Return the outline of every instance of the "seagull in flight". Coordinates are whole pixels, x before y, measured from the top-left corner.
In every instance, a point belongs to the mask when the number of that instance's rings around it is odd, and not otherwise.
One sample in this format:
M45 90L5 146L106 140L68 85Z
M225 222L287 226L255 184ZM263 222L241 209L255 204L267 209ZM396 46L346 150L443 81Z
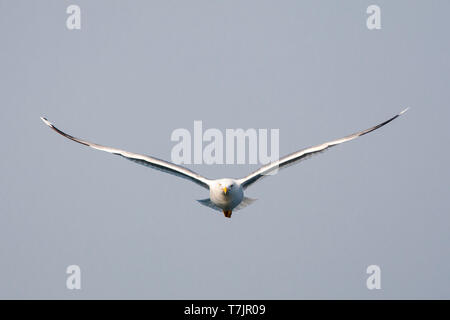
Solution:
M89 147L117 155L142 165L162 171L191 181L209 190L209 199L196 200L203 205L222 212L226 218L231 218L232 211L242 209L257 200L244 196L244 191L250 186L262 178L275 172L279 169L282 169L299 162L339 144L350 141L384 126L406 112L410 108L407 108L389 119L377 125L365 130L331 141L297 151L286 156L278 160L265 165L241 179L226 178L220 179L208 179L182 166L153 157L134 153L89 142L70 135L60 130L44 117L40 117L44 123L56 132L69 139Z

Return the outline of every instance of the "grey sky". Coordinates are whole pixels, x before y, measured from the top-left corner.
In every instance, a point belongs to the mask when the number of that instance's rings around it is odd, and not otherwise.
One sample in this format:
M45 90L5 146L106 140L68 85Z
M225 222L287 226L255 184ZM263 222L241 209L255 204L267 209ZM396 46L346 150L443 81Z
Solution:
M48 1L0 1L0 87L2 154L0 161L0 298L256 298L450 298L449 211L449 117L450 47L448 31L449 1ZM202 120L205 128L280 128L280 155L364 129L392 116L408 105L412 110L384 128L280 172L247 189L248 196L260 199L228 220L194 200L208 197L207 191L194 184L70 142L48 129L38 118L43 115L68 132L88 140L170 160L170 133L177 128L193 129L193 120ZM244 176L258 166L242 165L193 165L188 167L210 178ZM82 268L82 291L67 291L65 268L74 263ZM66 9L71 3L81 6L82 29L76 32L65 29ZM366 27L366 7L374 3L381 7L382 30L370 32ZM375 263L382 269L382 290L366 289L366 268Z

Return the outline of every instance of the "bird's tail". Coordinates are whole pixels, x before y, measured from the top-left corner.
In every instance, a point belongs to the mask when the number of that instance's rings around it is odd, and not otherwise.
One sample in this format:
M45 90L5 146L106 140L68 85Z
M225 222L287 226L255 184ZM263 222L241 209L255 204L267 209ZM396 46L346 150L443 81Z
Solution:
M248 206L257 200L258 199L247 198L249 197L244 197L242 201L237 207L232 210L236 211L242 209ZM218 211L222 211L222 209L217 206L208 198L205 199L197 200L199 203L203 205Z
M257 200L257 199L250 198L248 197L244 197L241 203L235 208L232 210L239 210L244 208L248 206Z
M222 211L222 209L217 206L208 198L205 199L197 200L199 203L203 205L218 211Z

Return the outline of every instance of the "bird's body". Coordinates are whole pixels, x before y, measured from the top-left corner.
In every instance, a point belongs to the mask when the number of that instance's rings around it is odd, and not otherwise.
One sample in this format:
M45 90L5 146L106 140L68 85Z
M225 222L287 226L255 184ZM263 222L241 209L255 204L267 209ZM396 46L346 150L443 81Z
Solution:
M232 210L236 208L242 201L244 197L244 193L243 189L240 184L236 182L236 180L228 178L223 179L213 180L210 185L210 201L215 205L221 209L226 217L231 217Z
M245 207L256 200L244 196L245 189L263 177L274 173L276 170L281 169L308 158L312 155L322 152L334 146L366 134L383 126L395 119L408 110L406 109L393 117L382 123L370 128L345 137L301 150L288 155L276 161L263 166L257 170L245 177L240 179L227 178L214 180L206 178L186 168L163 160L114 148L107 147L76 138L63 132L57 128L45 118L41 118L44 122L48 126L58 133L67 138L95 149L108 152L120 156L137 163L159 170L187 179L209 190L209 198L197 201L198 202L215 210L222 211L225 217L230 218L232 214L233 210L238 210Z

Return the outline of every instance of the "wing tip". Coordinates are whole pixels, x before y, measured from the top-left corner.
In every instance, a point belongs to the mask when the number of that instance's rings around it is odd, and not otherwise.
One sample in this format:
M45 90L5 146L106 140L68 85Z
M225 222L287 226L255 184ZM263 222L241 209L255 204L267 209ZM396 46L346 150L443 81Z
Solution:
M399 116L403 114L409 110L411 108L409 107L408 107L403 110L398 114Z
M40 118L47 126L52 127L53 127L52 123L49 121L44 117L40 117Z

